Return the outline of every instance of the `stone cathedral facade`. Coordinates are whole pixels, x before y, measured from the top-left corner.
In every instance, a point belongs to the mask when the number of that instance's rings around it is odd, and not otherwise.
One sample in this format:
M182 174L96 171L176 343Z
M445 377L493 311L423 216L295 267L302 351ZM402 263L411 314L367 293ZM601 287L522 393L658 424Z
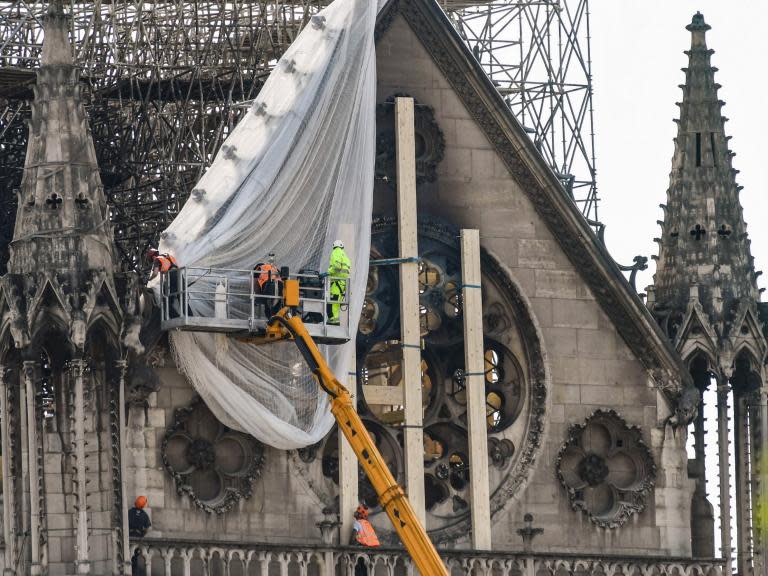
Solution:
M453 574L670 574L766 574L766 544L755 524L761 494L761 456L768 439L766 311L760 296L705 34L708 27L698 13L688 27L692 39L654 282L644 304L433 0L393 0L382 10L377 27L377 152L372 259L397 257L393 97L406 94L415 100L421 311L425 514L427 526ZM3 561L6 574L129 574L132 555L151 575L352 574L356 562L367 564L370 575L413 573L365 478L344 477L335 429L317 445L290 452L276 450L219 423L176 367L154 303L139 274L117 268L108 210L71 53L64 10L55 2L48 12L8 275L0 279L0 426L3 462ZM374 386L400 386L398 273L395 267L372 268L357 340L357 407L397 479L405 478L403 406L383 404L370 393ZM463 352L459 229L478 228L481 236L484 346L492 550L472 549L471 484ZM374 552L349 547L348 490L372 508L372 520L385 546ZM147 496L153 527L144 539L128 539L126 510L139 494ZM715 390L720 457L715 462L704 458L706 397ZM724 520L715 539L715 518ZM692 434L694 455L685 448Z

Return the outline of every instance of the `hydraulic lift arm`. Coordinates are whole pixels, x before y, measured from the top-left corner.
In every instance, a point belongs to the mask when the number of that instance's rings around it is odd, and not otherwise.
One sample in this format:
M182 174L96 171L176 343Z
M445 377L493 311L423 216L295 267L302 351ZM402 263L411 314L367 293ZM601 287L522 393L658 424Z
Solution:
M289 339L295 342L319 384L331 398L331 410L341 430L353 449L378 496L381 504L422 576L448 576L447 570L410 504L404 492L392 475L354 407L349 392L336 378L308 332L299 314L294 314L293 310L298 304L298 282L289 280L284 288L284 307L270 319L266 334L258 343Z

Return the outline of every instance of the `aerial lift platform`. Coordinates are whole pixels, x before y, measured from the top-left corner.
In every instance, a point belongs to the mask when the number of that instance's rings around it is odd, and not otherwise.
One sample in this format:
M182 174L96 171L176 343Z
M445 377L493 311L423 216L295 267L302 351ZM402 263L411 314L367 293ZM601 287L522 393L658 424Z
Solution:
M281 295L266 296L270 301L259 302L252 286L249 290L237 289L232 291L222 278L238 278L237 271L215 271L208 269L180 268L179 290L171 291L168 273L162 278L161 303L163 328L224 333L256 345L262 345L287 340L295 343L319 385L331 398L331 411L377 494L381 505L422 576L448 576L448 572L437 551L417 517L404 491L397 483L355 409L349 391L335 377L315 342L342 343L350 339L348 312L338 326L328 325L325 306L330 303L327 277L318 288L316 279L309 277L310 286L301 288L301 275L291 276L285 268L281 273L283 287ZM196 317L187 310L194 292L189 291L203 274L207 278L212 277L216 283L206 280L206 288L200 288L198 296L212 299L214 304L213 317ZM232 312L242 314L243 310L250 313L243 317L229 318L230 302L237 304ZM234 299L246 298L250 308L238 300L230 300L230 296ZM173 311L174 297L181 306ZM263 312L272 313L267 319ZM316 315L322 312L322 319Z
M336 278L314 272L301 272L292 276L286 268L281 271L281 281L272 283L273 293L262 293L255 279L260 273L252 270L222 269L198 267L180 267L162 273L160 282L161 324L163 330L174 330L221 333L237 337L257 337L265 333L272 314L278 311L282 303L280 292L276 287L285 285L285 279L299 282L301 303L294 312L302 316L308 332L318 344L343 344L350 339L348 304L346 296L340 301L332 301L330 294L331 283L338 280L349 283L352 278ZM340 304L339 324L329 323L328 311L331 304Z

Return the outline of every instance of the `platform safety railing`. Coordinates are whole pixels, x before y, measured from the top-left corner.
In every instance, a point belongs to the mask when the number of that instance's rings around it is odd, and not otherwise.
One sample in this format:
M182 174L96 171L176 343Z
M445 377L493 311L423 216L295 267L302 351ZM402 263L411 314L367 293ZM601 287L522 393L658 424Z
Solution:
M201 267L179 267L161 273L160 284L160 302L162 326L166 329L175 329L222 332L257 332L265 327L268 320L280 307L281 281L266 282L263 289L259 288L258 279L262 272L252 270L224 269ZM301 272L296 274L290 274L288 278L298 280L300 285L300 312L305 323L313 336L349 339L348 291L352 277L334 277L312 272ZM339 305L338 323L330 323L330 313L334 305ZM334 285L341 287L341 298L336 301L332 289Z

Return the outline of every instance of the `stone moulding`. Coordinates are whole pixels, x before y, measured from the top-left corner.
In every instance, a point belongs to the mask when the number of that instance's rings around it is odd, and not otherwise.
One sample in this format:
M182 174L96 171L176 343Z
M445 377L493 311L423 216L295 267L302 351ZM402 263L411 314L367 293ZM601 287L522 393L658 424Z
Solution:
M620 527L634 514L642 512L655 484L656 468L651 451L643 440L640 428L628 425L624 419L612 410L597 410L581 424L575 424L570 427L567 438L559 452L555 464L557 476L566 491L572 508L585 514L598 526L611 529Z
M417 144L416 149L416 175L417 187L427 182L434 182L437 178L436 168L444 158L445 150L445 140L444 135L437 122L432 108L414 101L415 107L414 114L415 136ZM394 189L396 181L395 110L396 97L412 97L407 94L396 93L377 106L376 113L377 134L376 165L376 179L385 182Z
M251 497L255 480L260 476L264 463L264 446L249 435L234 431L221 424L210 411L199 396L190 405L175 411L174 420L165 433L161 448L161 456L164 467L173 478L179 495L186 494L198 508L207 513L223 514L229 511L241 500L246 500Z
M436 3L410 0L391 0L380 14L377 36L382 37L397 14L401 15L419 39L521 188L550 229L572 263L586 282L598 302L614 323L619 333L668 400L673 410L679 399L682 388L693 385L687 371L644 305L634 293L606 250L595 237L588 225L537 152L480 66L475 60Z

